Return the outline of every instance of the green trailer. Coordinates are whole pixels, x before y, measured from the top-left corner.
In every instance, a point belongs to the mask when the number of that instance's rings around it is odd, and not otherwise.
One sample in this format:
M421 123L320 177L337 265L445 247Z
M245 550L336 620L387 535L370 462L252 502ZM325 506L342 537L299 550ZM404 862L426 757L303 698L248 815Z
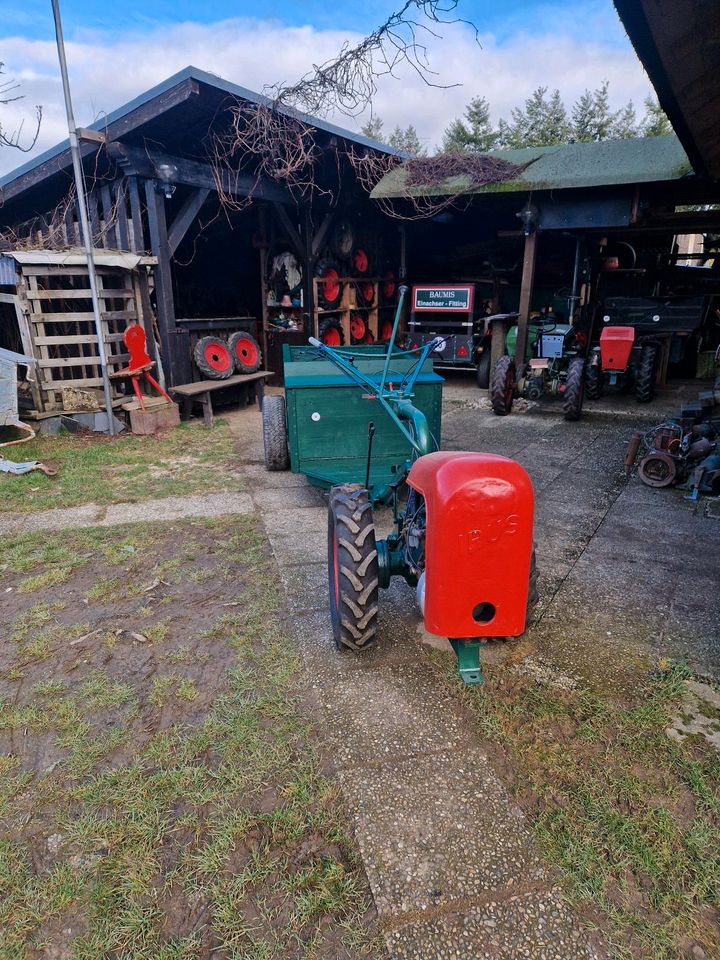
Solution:
M359 389L357 383L312 347L285 345L283 349L285 397L265 397L265 460L269 469L289 469L307 476L310 483L325 488L344 483L361 483L369 488L373 501L387 499L390 485L398 478L404 466L413 456L412 443L385 412L376 393ZM424 414L436 450L440 443L443 378L435 373L429 355L421 364L412 388L413 405ZM361 375L377 382L382 375L387 355L374 345L335 350ZM413 374L419 358L417 352L395 350L391 354L385 381L400 389ZM277 429L273 429L273 420L277 420Z

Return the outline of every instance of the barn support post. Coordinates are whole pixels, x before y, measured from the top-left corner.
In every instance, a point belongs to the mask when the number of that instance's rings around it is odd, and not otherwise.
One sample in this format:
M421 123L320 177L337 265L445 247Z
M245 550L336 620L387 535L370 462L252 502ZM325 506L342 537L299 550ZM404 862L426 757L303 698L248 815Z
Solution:
M313 235L311 211L311 205L307 204L303 206L304 266L306 278L307 300L306 307L308 319L308 323L305 334L317 336L318 332L314 328L315 306L315 287L314 278L315 272L316 254L313 249Z
M156 308L166 380L171 386L192 381L192 372L189 351L189 338L187 334L177 331L172 280L171 257L165 209L165 197L156 180L148 178L145 182L145 189L151 250L157 261L155 276Z
M536 261L538 233L536 229L525 237L523 269L522 275L518 319L518 329L515 356L515 360L518 371L524 366L528 326L534 282L534 277Z

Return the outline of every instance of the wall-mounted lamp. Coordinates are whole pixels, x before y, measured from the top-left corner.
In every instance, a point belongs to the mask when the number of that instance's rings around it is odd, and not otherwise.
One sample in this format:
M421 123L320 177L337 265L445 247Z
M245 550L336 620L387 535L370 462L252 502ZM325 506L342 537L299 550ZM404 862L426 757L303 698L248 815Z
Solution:
M539 215L536 207L528 202L524 208L515 215L521 220L523 233L527 237L534 233L538 226Z
M174 194L176 187L174 182L178 174L178 170L176 166L172 164L163 163L157 166L157 173L166 199L170 199Z

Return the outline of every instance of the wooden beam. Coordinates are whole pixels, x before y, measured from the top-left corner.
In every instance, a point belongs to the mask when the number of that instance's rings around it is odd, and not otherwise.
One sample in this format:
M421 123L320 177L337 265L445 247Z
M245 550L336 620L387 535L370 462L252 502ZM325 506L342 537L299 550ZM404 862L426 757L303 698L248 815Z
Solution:
M305 244L298 231L293 223L284 207L276 203L272 203L275 211L291 244L300 258L304 260L307 252Z
M137 177L131 176L127 178L130 203L130 211L132 223L132 233L130 239L130 247L133 252L140 253L144 252L147 248L144 237L142 218L142 212L139 193L139 189Z
M142 104L110 123L103 132L108 140L115 140L180 104L199 93L199 84L194 80L188 79ZM25 173L21 174L2 189L2 198L5 202L34 186L51 176L71 167L72 161L69 147ZM83 158L96 154L103 147L95 143L81 141L80 148Z
M210 188L197 188L185 201L172 223L168 232L168 240L170 255L173 256L187 231L199 212L210 193Z
M312 239L311 251L313 259L317 258L319 252L334 218L334 211L329 211L325 216L320 226Z
M303 208L303 232L305 239L305 244L302 254L303 271L306 293L307 324L305 328L306 335L318 336L318 331L315 327L315 292L314 273L315 259L312 253L312 231L311 208L310 204L305 204Z
M538 232L534 231L525 238L525 244L518 319L518 329L515 358L518 376L525 363L525 353L527 338L527 332L534 282L534 277L536 261Z
M188 382L193 377L189 354L189 340L187 336L181 336L177 333L169 247L165 209L165 198L156 180L146 180L145 187L151 248L158 261L155 273L156 310L162 350L162 359L167 382L170 386Z
M210 164L162 153L151 149L144 149L115 141L108 144L108 154L117 160L128 176L136 175L151 179L159 179L158 168L164 165L174 168L172 182L179 184L216 190L217 186L215 171ZM288 205L295 203L286 189L270 180L239 174L223 180L222 186L224 191L235 196L249 196L257 200L266 200Z

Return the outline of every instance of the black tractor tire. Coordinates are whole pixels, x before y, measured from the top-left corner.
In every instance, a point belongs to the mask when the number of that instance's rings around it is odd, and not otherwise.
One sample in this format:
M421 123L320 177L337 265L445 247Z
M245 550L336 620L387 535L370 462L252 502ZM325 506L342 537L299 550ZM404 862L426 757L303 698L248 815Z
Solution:
M586 379L585 388L588 400L597 400L601 398L603 393L603 375L602 370L599 364L588 364L586 371Z
M379 585L378 559L372 505L367 490L359 484L343 484L331 488L328 512L328 571L331 620L335 644L338 649L347 648L356 651L361 651L373 645L376 639Z
M250 374L255 372L260 368L262 360L262 354L260 346L256 339L249 333L245 331L236 331L228 338L228 344L234 363L235 368L239 374Z
M212 336L205 336L198 340L193 349L193 358L198 369L206 378L221 380L229 378L233 374L234 368L233 357L228 344L223 338Z
M264 454L265 466L268 471L281 471L289 469L290 463L288 444L286 418L286 408L284 396L264 396L262 408Z
M490 389L490 396L493 412L498 415L505 415L511 412L514 397L516 377L515 364L514 358L504 355L499 358L494 368Z
M337 259L342 261L347 260L351 257L354 248L355 240L355 234L352 225L348 219L341 219L336 225L333 231L331 244L333 253Z
M332 347L343 346L345 343L345 338L341 320L336 317L328 317L320 323L319 330L319 339L322 343Z
M507 333L506 326L504 321L493 321L490 325L490 334L491 344L490 346L491 358L490 383L492 383L494 368L492 364L492 358L498 359L505 354Z
M578 421L581 416L584 397L584 372L585 362L582 357L574 357L569 362L565 384L565 389L563 397L563 408L564 418L569 421Z
M658 351L655 345L650 344L642 347L637 367L634 385L636 399L640 403L647 403L653 400L655 392L655 377Z
M317 284L318 302L323 309L336 309L342 300L343 285L339 279L343 274L337 262L325 258L316 265L316 277L321 279L330 273L327 284L322 282Z
M476 370L476 378L478 387L482 389L488 389L490 380L491 352L488 345L480 355Z

